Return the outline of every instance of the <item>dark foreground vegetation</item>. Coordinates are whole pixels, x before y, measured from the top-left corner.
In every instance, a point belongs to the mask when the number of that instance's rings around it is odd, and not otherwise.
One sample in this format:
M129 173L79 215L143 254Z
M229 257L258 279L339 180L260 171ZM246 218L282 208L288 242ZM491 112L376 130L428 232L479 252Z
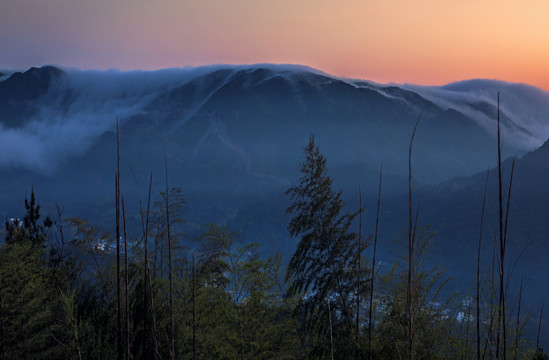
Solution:
M504 269L505 245L503 234L498 247L495 240L493 261L483 273L479 263L472 293L453 297L441 294L448 281L440 269L426 266L433 234L429 226L419 226L410 178L409 228L403 230L398 262L391 264L375 264L378 229L369 237L362 234L362 207L351 213L344 213L341 192L333 191L331 178L327 176L327 162L311 136L300 171L300 182L287 190L291 220L287 231L298 242L293 257L285 262L280 254L262 255L258 243L241 244L236 233L221 225L209 224L191 246L183 246L180 211L185 202L180 189L168 187L153 200L150 191L138 210L142 236L131 239L127 237L125 205L118 172L116 178L116 229L112 232L80 219L63 219L62 208L43 219L33 191L25 201L26 213L22 219L7 219L5 241L0 250L0 304L1 356L5 359L404 359L548 359L537 343L526 339L524 328L528 316L520 312L521 300L506 300ZM373 260L364 256L367 246L374 246ZM382 174L380 170L379 197L382 189ZM506 222L499 228L504 235ZM413 140L410 144L410 166Z

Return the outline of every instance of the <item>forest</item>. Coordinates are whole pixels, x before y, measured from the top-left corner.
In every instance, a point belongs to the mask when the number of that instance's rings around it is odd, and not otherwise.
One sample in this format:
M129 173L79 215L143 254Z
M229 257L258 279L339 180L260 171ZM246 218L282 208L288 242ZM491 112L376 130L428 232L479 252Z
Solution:
M412 152L415 128L409 146L409 227L403 230L395 264L376 263L379 216L382 200L383 172L380 166L376 229L369 235L362 229L363 207L346 213L342 192L333 188L333 179L327 175L328 162L311 135L299 168L300 180L286 191L290 220L287 231L296 242L295 254L288 260L278 253L264 255L258 243L241 243L238 233L225 226L213 223L204 225L200 236L188 242L181 230L181 210L186 204L181 188L169 186L167 159L165 191L152 195L153 176L151 172L147 196L138 192L140 208L134 211L141 225L136 238L128 238L127 215L118 167L114 181L113 215L116 219L116 229L107 229L79 218L63 218L63 206L58 206L55 214L43 215L34 189L24 198L25 217L7 219L3 243L0 249L0 307L1 355L6 359L411 359L549 359L539 344L543 306L540 313L537 340L526 334L525 323L539 320L521 312L521 291L517 300L506 298L508 278L505 256L507 221L511 192L502 191L499 171L499 231L493 247L492 262L481 271L481 242L493 240L481 238L485 201L478 199L483 214L479 220L478 261L474 286L465 299L451 294L449 281L441 267L427 265L434 234L430 226L418 223L417 208L412 185ZM366 248L374 251L371 258L365 255Z

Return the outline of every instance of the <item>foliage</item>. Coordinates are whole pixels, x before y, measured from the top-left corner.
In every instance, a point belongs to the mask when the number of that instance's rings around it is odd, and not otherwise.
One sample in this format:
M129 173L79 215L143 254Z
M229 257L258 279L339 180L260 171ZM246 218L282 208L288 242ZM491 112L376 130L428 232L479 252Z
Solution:
M34 191L32 189L30 202L26 196L25 199L25 205L26 213L22 220L18 219L18 218L7 220L5 224L6 230L6 236L5 240L7 244L10 244L18 242L29 241L35 246L44 246L46 238L46 230L54 224L48 215L41 226L38 221L41 216L40 213L40 206L36 201Z
M356 246L358 237L350 228L352 221L359 212L343 214L342 191L336 192L332 189L332 180L327 174L327 160L315 144L313 135L305 149L305 159L300 167L301 176L298 184L287 190L286 194L290 195L292 203L286 211L293 215L288 226L288 231L291 236L300 240L287 268L286 279L289 283L288 296L300 295L302 297L297 310L305 324L305 331L316 336L312 340L312 356L321 357L334 347L338 358L352 357L354 327L353 322L354 317L357 279L357 270L355 265L360 255ZM364 284L361 288L364 300L368 287ZM359 279L365 279L367 274L365 269Z
M413 310L415 322L414 330L415 346L415 356L419 359L446 359L461 351L461 340L457 334L458 324L454 316L449 310L454 307L450 299L445 300L441 298L441 293L449 280L444 278L444 272L438 268L428 268L427 262L431 244L434 235L429 226L417 228L415 239L413 270ZM375 358L391 359L407 357L408 349L408 341L407 334L408 328L406 295L407 291L407 271L397 263L389 272L380 277L377 309L378 316L380 322L376 328L374 346Z
M286 269L281 254L264 255L258 243L241 244L238 233L224 226L209 223L195 242L192 251L182 245L180 212L185 202L180 188L170 189L170 219L174 244L173 275L176 358L198 359L327 359L333 353L336 359L367 358L396 359L407 358L407 271L398 262L390 269L377 272L373 306L374 320L371 325L367 320L370 266L363 266L360 275L356 265L360 256L365 265L369 260L357 251L357 235L350 230L356 213L343 213L342 193L332 190L332 179L327 176L327 163L311 136L301 168L300 182L288 190L292 202L287 211L293 216L288 227L289 234L300 241ZM116 240L111 233L83 219L63 220L60 207L57 217L40 223L40 207L32 191L31 198L25 200L26 214L21 221L6 221L5 241L0 247L0 327L2 356L6 359L116 359L117 323L116 267L113 249ZM128 240L132 245L128 253L128 274L123 270L121 276L128 276L130 355L137 359L165 359L169 357L170 339L165 194L161 193L152 210L149 237L150 262L146 262L144 256L144 237ZM469 323L470 304L465 321L457 320L455 310L464 308L442 292L448 281L439 267L429 266L428 255L434 235L429 226L416 228L413 260L414 356L419 359L474 358L474 344ZM483 289L483 349L491 344L489 320L494 320L497 309L489 304L495 282L487 278L488 286ZM519 359L548 359L543 350L530 347L526 340L519 339L522 329L518 327L516 354ZM357 279L360 283L360 318L358 334L354 326ZM373 330L372 349L367 346L367 330L370 325ZM149 266L148 278L144 276L144 266ZM494 358L493 353L485 351L486 358Z

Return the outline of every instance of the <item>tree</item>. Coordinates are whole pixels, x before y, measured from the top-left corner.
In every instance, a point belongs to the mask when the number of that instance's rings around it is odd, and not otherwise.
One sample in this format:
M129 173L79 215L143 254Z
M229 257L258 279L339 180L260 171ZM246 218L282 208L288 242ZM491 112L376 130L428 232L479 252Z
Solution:
M544 352L542 348L537 348L534 355L533 360L545 360L549 359L549 356Z
M434 234L429 226L418 226L415 232L415 243L413 257L412 270L414 274L412 286L414 290L412 299L414 319L414 357L418 359L443 359L458 358L459 351L463 351L462 346L463 339L457 331L457 322L454 317L449 316L446 309L452 308L451 299L444 300L441 293L450 279L445 278L443 270L429 265L429 258ZM373 342L374 358L381 359L392 359L405 358L409 350L408 325L408 307L409 301L407 297L408 289L408 253L400 255L401 263L396 263L391 270L381 275L377 287L378 304L376 332ZM401 249L406 249L407 233L406 239L402 238L396 248Z
M349 230L352 221L359 212L342 214L343 207L342 192L337 192L332 189L332 180L327 174L327 160L315 144L313 135L305 149L305 159L300 168L301 175L298 185L292 187L285 192L291 197L292 203L286 212L293 215L288 227L288 232L294 238L299 238L299 242L287 269L286 278L289 283L288 296L303 295L301 306L297 309L305 316L309 331L317 333L319 340L319 352L325 351L328 347L324 333L329 327L321 323L331 318L334 336L339 349L335 349L336 357L343 358L352 353L353 311L352 303L354 302L357 270L355 266L358 255L354 248L357 235ZM360 286L362 292L367 295L367 286Z
M36 201L34 191L32 188L30 202L26 196L25 199L25 205L26 213L22 221L18 219L14 219L6 220L6 243L9 244L26 240L30 240L33 245L37 245L44 246L46 239L46 230L50 228L53 224L52 220L48 217L44 220L43 224L39 224L40 212L40 206Z
M66 314L60 300L62 293L68 289L70 278L73 274L73 266L51 267L45 252L46 230L53 224L48 217L43 225L39 225L40 208L32 191L30 201L25 199L26 214L22 221L6 221L6 241L0 248L0 277L2 281L1 293L2 305L2 328L3 332L2 351L4 358L59 358L63 355L72 356L69 343L74 339L65 326Z

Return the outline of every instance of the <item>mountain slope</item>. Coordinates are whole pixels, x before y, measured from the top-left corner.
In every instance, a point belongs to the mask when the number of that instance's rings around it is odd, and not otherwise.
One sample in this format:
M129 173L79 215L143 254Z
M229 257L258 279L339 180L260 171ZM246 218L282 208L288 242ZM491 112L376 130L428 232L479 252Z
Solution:
M294 169L302 145L310 133L315 133L332 161L337 164L361 162L373 167L383 160L388 172L405 175L407 146L414 121L422 113L421 129L418 133L417 162L416 174L423 182L434 183L454 176L471 174L488 166L493 162L493 129L487 129L484 118L478 118L452 108L441 107L414 92L394 86L383 86L365 82L335 78L306 67L290 66L258 65L254 66L222 66L187 69L175 69L152 72L108 72L64 70L47 67L14 74L0 83L0 123L4 129L0 165L14 165L53 173L63 162L88 153L101 136L114 130L114 119L119 118L124 133L149 136L152 131L177 146L173 149L188 163L200 158L203 152L207 158L217 152L234 152L235 157L252 175L258 166L260 174L267 165L267 176L286 176L288 168ZM535 144L514 144L514 136L508 136L508 155L521 154L534 148ZM523 124L505 115L505 110L503 114L509 129L524 128ZM272 160L267 163L254 157L258 151ZM279 145L282 138L285 144L283 149ZM17 148L24 142L27 149Z
M33 185L45 203L62 202L74 214L89 216L106 223L113 220L110 205L114 169L115 119L120 121L121 141L122 180L130 201L135 187L132 171L140 184L146 183L150 170L161 180L164 148L170 164L171 183L180 186L189 201L189 221L197 224L214 220L235 225L243 232L250 221L241 214L252 213L261 204L272 204L295 181L303 147L310 134L314 133L322 151L327 155L331 174L351 198L361 182L365 193L375 193L377 170L382 161L388 185L386 191L395 196L405 190L408 148L412 127L421 113L421 119L414 146L414 173L418 184L434 184L455 176L466 176L490 167L495 163L495 131L486 122L495 125L494 101L483 104L483 116L460 110L471 107L470 102L456 102L454 107L441 106L438 100L405 87L379 85L364 81L336 78L307 67L263 64L252 66L220 66L163 70L151 72L85 71L47 67L14 73L0 83L0 167L7 176L0 178L0 185L11 190L2 195L2 212L7 215L14 213L24 195ZM531 122L518 121L521 110L518 102L502 111L506 155L520 155L535 147L535 139L527 143L514 141L514 130L528 135L545 123L543 117L525 113ZM504 89L512 85L489 82L475 85L474 89L459 87L459 91L466 94L501 85ZM277 223L284 230L284 200L279 200ZM543 96L527 102L544 109ZM220 214L216 219L207 218L209 213Z

